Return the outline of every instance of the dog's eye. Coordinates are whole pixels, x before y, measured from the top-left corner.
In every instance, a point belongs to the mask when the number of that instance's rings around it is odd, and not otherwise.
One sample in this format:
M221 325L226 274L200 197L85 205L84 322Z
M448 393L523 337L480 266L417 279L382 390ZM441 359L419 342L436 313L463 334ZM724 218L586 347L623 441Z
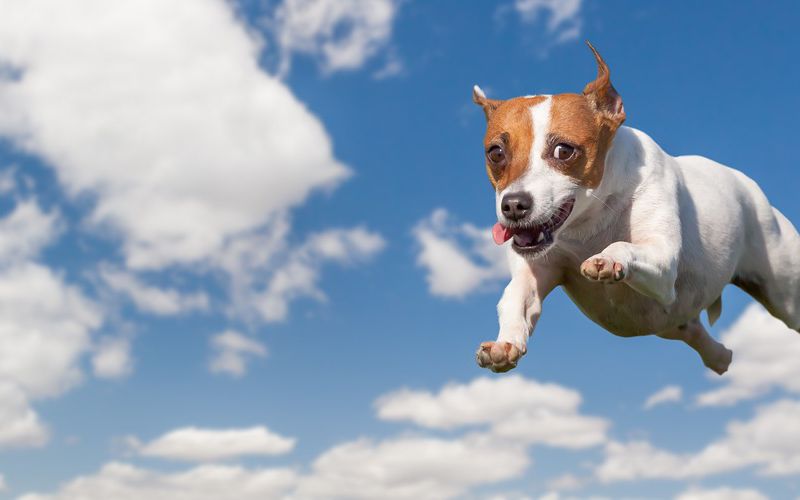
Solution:
M564 143L560 143L554 148L553 155L555 159L564 161L570 159L573 155L575 151L574 147Z
M493 145L488 149L486 154L489 162L496 166L501 166L505 163L506 159L506 155L504 150L501 146L497 145Z

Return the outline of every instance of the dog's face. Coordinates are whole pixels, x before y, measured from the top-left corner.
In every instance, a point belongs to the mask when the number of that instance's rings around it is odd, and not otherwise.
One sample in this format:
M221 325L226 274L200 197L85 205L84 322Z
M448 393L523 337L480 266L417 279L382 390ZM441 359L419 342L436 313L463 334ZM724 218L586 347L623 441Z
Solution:
M487 130L484 141L487 173L496 191L498 224L492 229L495 241L499 244L513 238L512 248L525 257L535 258L544 255L553 243L573 212L602 181L606 154L616 131L626 118L621 99L610 83L607 66L590 44L598 64L598 78L585 87L583 94L562 94L551 96L526 96L503 101L488 99L477 85L473 91L473 100L484 109L487 120Z

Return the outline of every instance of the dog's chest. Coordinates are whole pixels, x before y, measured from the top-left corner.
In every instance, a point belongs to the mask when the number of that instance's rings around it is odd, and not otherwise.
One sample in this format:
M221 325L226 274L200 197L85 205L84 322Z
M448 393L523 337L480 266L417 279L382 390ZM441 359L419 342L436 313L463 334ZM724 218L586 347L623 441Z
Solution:
M706 297L700 292L704 288L690 278L695 274L680 272L676 286L677 297L674 303L665 306L654 299L640 293L623 283L609 284L602 284L590 281L580 274L580 264L586 258L601 251L607 243L597 242L597 248L591 245L580 252L574 252L570 256L562 255L559 262L565 271L562 286L570 298L586 316L612 333L622 336L633 336L651 334L675 327L697 317L705 305Z
M571 299L587 317L614 334L622 336L633 336L650 334L670 328L675 321L674 306L665 307L654 300L641 294L624 284L601 284L590 282L578 272L569 270L562 287Z

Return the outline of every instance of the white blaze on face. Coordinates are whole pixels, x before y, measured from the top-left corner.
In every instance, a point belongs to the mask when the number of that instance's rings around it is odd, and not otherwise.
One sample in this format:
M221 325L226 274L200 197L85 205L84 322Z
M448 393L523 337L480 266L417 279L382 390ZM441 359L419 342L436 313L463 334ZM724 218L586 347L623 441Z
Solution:
M497 218L502 221L501 200L506 194L524 191L530 194L533 199L533 220L540 221L546 220L552 214L556 207L556 201L562 201L565 195L564 188L569 188L572 184L566 176L550 167L542 156L547 146L547 137L550 130L552 97L547 95L545 100L530 107L533 131L533 140L529 157L529 163L525 173L497 194L496 201Z
M529 156L529 163L525 173L496 195L496 208L498 220L504 220L501 210L501 200L506 194L518 192L528 192L533 198L532 221L540 223L550 218L556 209L566 200L577 196L575 181L568 176L554 168L548 163L545 157L546 150L549 149L548 136L551 132L553 97L548 95L545 100L530 107L533 131L533 140Z

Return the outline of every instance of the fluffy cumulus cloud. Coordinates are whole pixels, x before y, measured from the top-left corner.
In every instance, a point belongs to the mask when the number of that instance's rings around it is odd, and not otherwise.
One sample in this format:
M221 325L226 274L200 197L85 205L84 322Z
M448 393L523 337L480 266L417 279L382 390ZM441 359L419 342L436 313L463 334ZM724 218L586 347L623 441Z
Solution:
M0 382L0 448L38 446L43 445L48 439L48 431L35 412L30 408L24 392L16 386L8 382Z
M292 450L295 444L295 439L282 436L273 432L262 426L238 429L210 429L190 427L173 430L148 443L142 443L132 437L129 442L134 451L143 456L190 462L211 462L247 456L264 456L284 454Z
M427 391L401 390L382 396L376 403L378 418L393 421L409 421L423 427L438 429L452 429L465 426L488 425L493 435L511 440L532 444L543 444L566 448L583 448L601 444L606 441L606 432L609 422L604 419L580 414L581 395L576 391L554 384L541 383L518 376L511 376L502 378L478 378L467 384L450 384L435 394Z
M311 474L303 479L297 492L300 498L384 499L439 499L457 497L482 484L489 484L519 476L529 464L529 459L523 447L506 444L501 446L491 439L475 436L468 436L460 439L418 438L413 437L392 439L376 443L365 439L339 445L324 453L313 462Z
M515 0L513 7L515 11L525 22L534 23L544 18L548 34L553 38L552 43L561 43L576 39L580 34L582 22L580 16L582 0Z
M444 209L437 209L428 217L417 224L412 232L420 248L416 262L428 272L426 278L431 294L448 298L458 298L483 289L494 286L509 275L507 258L504 248L494 244L489 229L481 229L467 223L459 223Z
M166 473L114 462L108 464L95 474L79 477L61 486L57 492L50 494L29 493L18 500L63 500L79 498L89 500L158 498L164 500L245 499L281 498L288 499L399 499L414 498L435 500L457 497L482 484L489 484L519 476L530 462L522 446L498 446L494 443L475 437L460 439L443 439L427 437L405 437L375 442L364 438L338 445L320 455L305 474L289 468L247 468L229 465L208 464L181 472Z
M131 346L130 339L123 336L107 337L96 342L94 353L92 357L92 364L94 375L100 378L114 379L123 377L131 373L133 369L133 361L131 353Z
M715 381L723 386L698 395L697 403L702 406L730 405L740 401L753 398L764 394L774 388L779 388L791 393L800 394L800 335L772 316L760 305L754 303L748 306L736 322L721 335L721 341L734 352L734 360L724 378L715 377Z
M172 315L194 311L206 311L209 306L209 298L204 292L185 293L172 288L161 288L147 284L134 274L123 270L115 269L109 266L102 266L99 272L101 278L106 285L113 291L129 298L137 308L145 312L157 315Z
M34 199L25 199L18 202L10 213L0 220L0 261L8 263L20 262L36 256L40 250L52 241L59 233L59 218L57 212L44 212ZM9 173L9 169L3 172Z
M254 305L261 318L266 321L282 321L288 316L289 301L302 297L324 301L326 297L318 285L322 265L326 263L336 263L342 265L351 265L370 258L384 248L386 242L380 235L362 228L352 229L332 229L310 235L303 244L291 251L277 270L268 278L266 287L255 292L246 302Z
M349 170L333 157L330 139L319 120L304 107L284 84L260 70L257 61L262 42L252 36L235 16L229 4L221 0L142 1L113 4L100 0L77 0L54 3L43 0L5 1L0 26L0 59L18 70L18 76L0 79L0 131L24 149L46 159L70 194L90 193L97 200L90 219L97 226L109 227L123 238L126 262L134 268L158 268L173 263L193 263L217 254L229 239L270 222L272 216L302 202L312 190L332 185L346 177Z
M648 397L645 401L643 407L645 409L651 409L656 406L671 403L675 403L681 401L683 394L682 388L674 385L668 385L657 391Z
M691 488L679 494L674 500L768 500L767 496L757 490L748 488L743 489L724 487L709 489Z
M288 71L292 53L304 53L317 57L323 69L328 72L359 68L380 49L386 45L391 35L393 22L399 7L399 0L284 0L277 9L274 18L268 23L274 27L276 41L283 51L281 73ZM390 73L396 73L397 59L390 59L386 67Z
M211 338L213 354L208 366L212 373L223 373L236 377L240 377L246 374L248 358L255 357L264 358L267 354L267 349L263 344L234 330L227 330Z
M96 305L85 298L79 289L64 282L63 278L44 266L30 262L0 271L0 380L11 380L33 398L59 395L78 383L82 377L79 361L81 356L91 348L91 332L101 325L101 314Z
M449 498L464 495L479 486L519 477L530 464L527 447L532 444L543 444L566 449L583 448L604 443L607 422L602 419L581 415L578 410L582 398L576 391L553 384L546 384L516 376L499 379L479 378L468 383L447 385L436 393L404 389L383 395L374 403L378 418L390 421L405 421L430 430L447 430L453 437L403 436L378 442L362 439L336 446L315 460L310 474L302 478L298 490L300 498Z
M44 212L34 199L19 199L11 211L0 219L0 447L39 446L47 440L48 432L30 405L33 400L60 395L80 382L83 377L81 358L92 349L92 334L102 325L103 315L98 305L86 297L80 288L66 282L62 275L38 261L39 253L59 235L59 215L55 212Z
M378 440L363 437L337 444L320 454L304 468L245 468L233 466L207 465L182 472L162 473L121 463L110 463L96 473L71 480L51 494L28 494L20 500L101 499L156 498L168 500L219 498L352 499L443 499L463 497L481 487L520 477L532 462L529 452L529 443L544 443L567 449L590 446L605 439L605 421L577 415L581 395L571 389L516 377L492 380L481 378L469 383L448 385L435 394L418 391L397 391L379 398L375 403L380 419L411 421L423 429ZM195 461L219 461L247 455L289 453L295 440L277 435L263 428L216 430L189 428L177 429L145 444L133 438L127 440L139 456ZM509 435L497 425L504 411L510 418L515 416L514 397L525 416L525 424L542 428L531 434ZM489 432L470 427L489 424ZM438 429L447 429L447 436L434 435ZM565 426L555 418L573 422ZM408 411L401 411L404 405L413 407ZM548 432L555 437L543 437Z
M635 441L627 443L612 442L607 445L605 461L596 468L596 475L602 482L659 478L672 479L694 478L752 467L761 475L778 476L800 474L800 401L790 400L781 400L758 408L754 417L748 421L733 421L728 425L724 436L695 453L676 453L656 448L646 441Z
M296 483L296 473L290 469L250 469L238 466L216 465L204 465L176 473L166 473L138 467L125 463L113 462L106 465L96 474L78 477L62 486L57 493L49 494L24 494L17 500L140 500L144 498L170 500L217 500L221 499L260 500L267 498L282 498Z
M348 177L350 170L333 156L331 140L322 124L279 78L258 67L265 43L236 16L234 5L223 0L146 0L118 5L100 0L70 0L54 4L43 0L6 0L0 24L0 110L0 134L22 150L40 157L51 167L70 198L90 201L85 227L119 245L123 263L107 263L98 268L99 282L115 294L126 297L141 311L159 316L205 311L213 307L204 291L184 291L167 283L181 273L218 277L229 294L226 312L251 324L253 318L269 321L285 319L290 301L300 297L325 298L317 283L325 263L351 264L377 253L384 244L380 236L363 228L324 230L306 237L292 231L290 213L313 193L329 189ZM286 1L277 8L282 27L306 33L319 43L331 68L353 67L388 37L396 6L393 2L359 3ZM31 217L48 217L22 205L0 232L18 231ZM0 252L25 253L13 237L0 243ZM301 43L288 39L292 51L301 50ZM353 27L344 36L341 25ZM322 15L322 21L304 17Z

